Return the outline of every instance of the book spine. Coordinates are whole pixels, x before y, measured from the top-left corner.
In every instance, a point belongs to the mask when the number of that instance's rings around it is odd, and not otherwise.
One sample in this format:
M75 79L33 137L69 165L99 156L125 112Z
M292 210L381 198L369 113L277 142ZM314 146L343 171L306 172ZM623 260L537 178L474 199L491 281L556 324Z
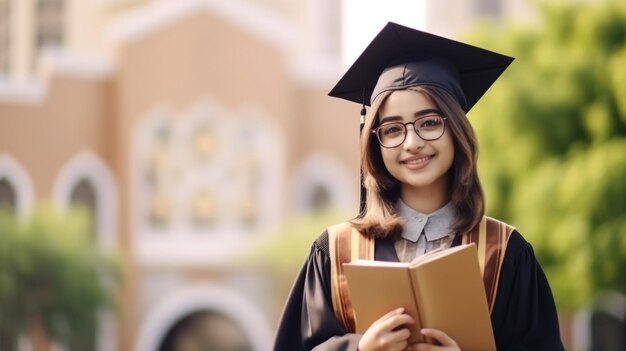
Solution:
M409 280L411 284L411 289L416 309L415 308L416 314L414 317L415 319L415 327L412 332L418 335L411 335L410 341L413 343L422 343L424 342L432 344L435 342L432 338L424 336L421 332L422 327L426 327L423 322L423 318L421 314L420 297L419 284L416 278L411 269L406 269L409 276Z
M415 317L417 326L416 331L420 335L415 337L412 336L412 339L418 340L415 342L425 342L429 344L436 344L436 340L430 337L425 336L421 333L421 329L429 326L424 323L424 319L421 311L423 310L421 294L420 289L420 285L418 281L417 275L410 269L408 269L409 277L415 302L417 314Z

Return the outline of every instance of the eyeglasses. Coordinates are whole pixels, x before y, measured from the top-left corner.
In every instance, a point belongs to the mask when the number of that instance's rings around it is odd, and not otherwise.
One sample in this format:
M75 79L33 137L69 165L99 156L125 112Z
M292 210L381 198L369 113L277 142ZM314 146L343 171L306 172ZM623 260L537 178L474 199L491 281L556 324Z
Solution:
M445 120L448 118L435 114L432 114L419 118L412 122L405 123L397 122L393 122L385 123L372 130L372 133L375 134L380 143L380 145L386 148L394 148L399 146L405 141L407 134L407 126L412 124L417 135L422 139L426 141L431 141L439 139L445 133Z

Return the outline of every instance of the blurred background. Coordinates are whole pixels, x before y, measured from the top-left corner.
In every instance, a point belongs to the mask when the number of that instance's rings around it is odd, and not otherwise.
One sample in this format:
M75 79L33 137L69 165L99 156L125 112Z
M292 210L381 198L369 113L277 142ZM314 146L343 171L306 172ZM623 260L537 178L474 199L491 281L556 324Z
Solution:
M626 5L623 1L439 0L405 1L311 0L0 0L0 321L0 351L121 351L269 350L284 301L313 240L329 225L347 220L357 214L359 186L358 133L359 106L325 96L329 90L384 24L389 20L512 55L517 60L469 114L481 142L480 173L486 190L488 214L513 224L530 241L550 281L559 310L563 340L568 350L626 350Z

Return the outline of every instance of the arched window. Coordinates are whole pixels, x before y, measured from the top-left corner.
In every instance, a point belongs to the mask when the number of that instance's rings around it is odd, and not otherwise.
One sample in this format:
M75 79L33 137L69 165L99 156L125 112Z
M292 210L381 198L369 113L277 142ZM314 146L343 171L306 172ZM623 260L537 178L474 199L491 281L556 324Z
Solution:
M11 0L0 0L0 74L5 74L9 72L10 68L10 50L11 46L10 44L11 32L10 28L11 8Z
M87 178L81 178L78 182L72 189L70 193L70 204L74 206L79 206L87 210L90 217L90 233L95 237L97 231L99 218L98 217L96 192L92 183Z
M28 173L18 161L9 154L0 153L0 207L5 207L14 214L20 216L27 216L31 209L34 199L34 193L32 184Z
M158 299L143 320L137 334L133 350L150 351L188 350L253 351L269 350L272 342L272 329L258 305L249 299L254 293L243 295L241 291L219 284L218 285L203 283L185 287ZM175 347L187 342L190 348ZM202 341L202 347L194 347L198 341Z
M74 205L82 205L92 217L91 227L94 239L99 247L104 250L112 249L116 246L117 222L116 218L117 200L117 189L113 176L108 167L97 154L90 151L85 151L78 154L71 159L61 168L53 186L53 199L62 209Z
M314 212L329 209L348 212L353 212L357 203L358 175L357 171L349 172L347 168L332 156L324 154L313 154L305 159L297 168L292 177L291 186L294 194L293 203L293 209L300 212ZM356 175L350 178L350 173Z
M4 210L8 211L13 214L16 212L17 204L17 199L16 192L13 186L9 180L5 178L0 178L0 210Z
M162 343L159 348L159 351L198 350L244 351L252 350L251 342L247 338L240 325L231 319L217 312L211 311L199 311L186 316L175 324L166 335Z
M590 324L592 345L591 346L591 350L626 350L626 324L624 320L626 315L616 316L614 312L600 311L596 311L592 314Z
M92 235L92 239L96 240L97 231L98 225L97 196L95 188L91 181L86 178L81 178L71 190L70 195L70 204L73 206L78 206L87 211L90 219L90 234ZM94 328L83 334L78 337L74 337L66 349L68 351L75 351L91 349L92 350L96 350L97 331L96 326L98 322L94 322ZM96 314L92 318L97 319Z
M572 326L572 349L581 350L622 350L626 349L626 296L618 292L606 292L598 295L586 306L579 311L575 317Z
M53 197L58 206L65 208L75 205L83 206L91 216L91 231L96 245L102 250L109 250L116 247L117 225L117 187L111 171L98 155L90 151L85 151L78 154L66 163L59 172L53 187ZM95 322L91 331L71 340L66 340L60 349L64 351L90 350L103 351L114 350L117 343L117 336L115 330L115 317L110 311L102 311L93 317ZM106 281L107 277L101 277Z
M134 233L138 239L134 244L143 262L185 262L192 265L219 262L240 250L250 236L263 235L275 226L280 215L280 190L282 163L281 135L264 112L250 107L235 111L225 110L216 102L202 100L181 111L174 106L166 105L156 107L145 116L134 129L132 170L133 178L133 193L132 216L136 229Z
M307 207L315 211L322 211L329 208L332 204L332 200L331 196L330 189L322 184L315 184L311 192Z
M48 47L59 47L63 44L64 36L64 14L65 0L38 0L36 9L37 13L36 46L39 51Z

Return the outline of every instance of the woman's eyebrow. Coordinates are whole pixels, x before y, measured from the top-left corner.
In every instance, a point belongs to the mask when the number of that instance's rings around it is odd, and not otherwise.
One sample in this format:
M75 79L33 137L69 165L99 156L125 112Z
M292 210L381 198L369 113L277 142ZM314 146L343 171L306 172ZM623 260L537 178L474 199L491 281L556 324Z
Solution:
M420 117L425 116L431 114L441 114L441 110L434 108L430 108L432 109L426 109L415 112L413 116L416 117ZM379 124L382 124L386 122L397 121L402 120L402 116L391 115L393 116L388 116L381 118Z
M440 110L435 108L431 108L431 109L420 110L420 111L415 112L414 117L419 117L431 114L441 114L441 112Z
M395 121L401 121L402 119L402 117L400 116L387 116L383 118L382 117L378 124L382 124L386 122Z

